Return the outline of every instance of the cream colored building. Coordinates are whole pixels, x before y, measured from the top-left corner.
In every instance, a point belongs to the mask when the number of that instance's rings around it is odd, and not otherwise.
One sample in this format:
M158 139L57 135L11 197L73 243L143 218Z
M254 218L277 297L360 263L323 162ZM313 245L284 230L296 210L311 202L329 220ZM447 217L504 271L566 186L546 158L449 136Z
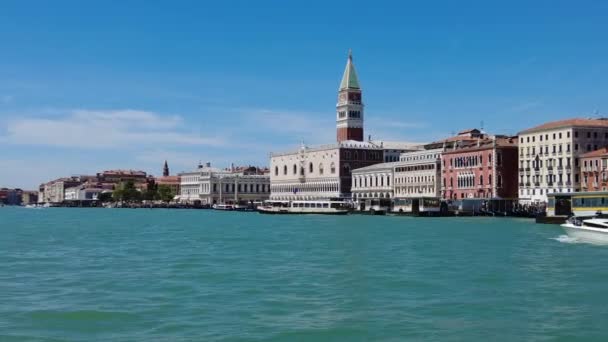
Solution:
M390 162L386 163L381 163L353 170L352 175L353 180L352 195L353 200L359 201L366 199L393 198L394 191L393 184L393 178L395 166L399 164L399 162Z
M395 165L394 176L394 197L401 198L434 197L440 198L441 192L441 157L443 148L435 149L404 153L400 155L400 161Z
M243 204L253 202L260 202L268 199L270 194L270 179L267 169L261 169L254 167L240 167L236 168L222 169L211 167L209 162L205 166L199 165L196 171L180 173L180 193L178 197L179 201L184 202L191 202L200 201L201 204Z
M440 171L442 148L438 149L426 150L402 153L398 161L378 164L353 170L353 199L358 200L370 198L405 198L428 197L440 197L441 186L440 181Z
M577 192L581 190L580 155L608 145L608 119L583 119L577 118L546 123L523 131L519 133L519 195L520 201L525 203L536 202L546 202L548 193Z
M83 183L80 177L71 177L69 178L60 178L49 182L44 185L44 189L42 199L38 199L40 203L62 203L65 199L65 189L77 186Z

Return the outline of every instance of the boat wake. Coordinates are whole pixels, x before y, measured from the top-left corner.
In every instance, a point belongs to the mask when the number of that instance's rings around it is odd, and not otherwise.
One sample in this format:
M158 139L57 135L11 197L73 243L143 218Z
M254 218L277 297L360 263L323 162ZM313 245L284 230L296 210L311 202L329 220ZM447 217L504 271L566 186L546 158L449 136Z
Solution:
M581 243L581 241L576 238L568 236L569 235L561 235L559 236L554 238L550 238L559 242L572 244Z

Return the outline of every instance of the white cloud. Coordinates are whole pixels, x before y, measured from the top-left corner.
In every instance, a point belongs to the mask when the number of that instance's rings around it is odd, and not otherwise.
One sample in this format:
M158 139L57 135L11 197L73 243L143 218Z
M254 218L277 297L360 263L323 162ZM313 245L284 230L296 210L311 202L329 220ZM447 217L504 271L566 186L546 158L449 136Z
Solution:
M165 145L191 145L220 146L225 144L223 139L215 137L206 137L184 130L181 117L175 116L165 116L152 112L133 110L116 110L110 111L88 110L74 110L65 115L55 118L25 118L9 121L5 129L6 133L2 140L10 144L84 148L106 148Z

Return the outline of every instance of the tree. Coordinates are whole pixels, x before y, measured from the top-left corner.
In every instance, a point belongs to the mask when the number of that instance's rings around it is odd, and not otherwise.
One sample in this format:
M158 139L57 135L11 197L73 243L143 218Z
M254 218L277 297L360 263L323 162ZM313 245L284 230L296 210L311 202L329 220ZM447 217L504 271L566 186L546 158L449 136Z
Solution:
M115 201L125 201L130 202L137 201L141 201L142 195L140 191L136 188L134 182L131 180L120 184L118 188L114 191L112 196Z
M158 195L160 199L161 200L165 202L169 202L173 199L175 195L172 190L168 185L159 185L158 188Z
M150 201L154 200L158 200L159 198L157 187L155 184L149 184L147 190L143 192L142 197L145 200Z

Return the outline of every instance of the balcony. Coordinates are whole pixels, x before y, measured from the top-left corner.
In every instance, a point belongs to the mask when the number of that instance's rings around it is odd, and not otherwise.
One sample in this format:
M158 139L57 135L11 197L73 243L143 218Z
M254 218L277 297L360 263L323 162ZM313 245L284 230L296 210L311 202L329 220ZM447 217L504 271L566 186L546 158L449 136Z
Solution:
M568 164L565 166L566 170L571 170L571 166L572 165Z
M531 171L530 170L530 167L526 167L525 170L527 172Z
M566 181L565 184L567 186L572 186L572 183L570 181Z
M522 168L521 166L519 169L519 172L523 172L524 170L523 166Z
M563 186L563 182L557 182L557 186L559 187Z
M535 182L534 185L536 187L540 187L540 182Z
M526 187L530 187L531 183L530 182L526 182L525 185Z

